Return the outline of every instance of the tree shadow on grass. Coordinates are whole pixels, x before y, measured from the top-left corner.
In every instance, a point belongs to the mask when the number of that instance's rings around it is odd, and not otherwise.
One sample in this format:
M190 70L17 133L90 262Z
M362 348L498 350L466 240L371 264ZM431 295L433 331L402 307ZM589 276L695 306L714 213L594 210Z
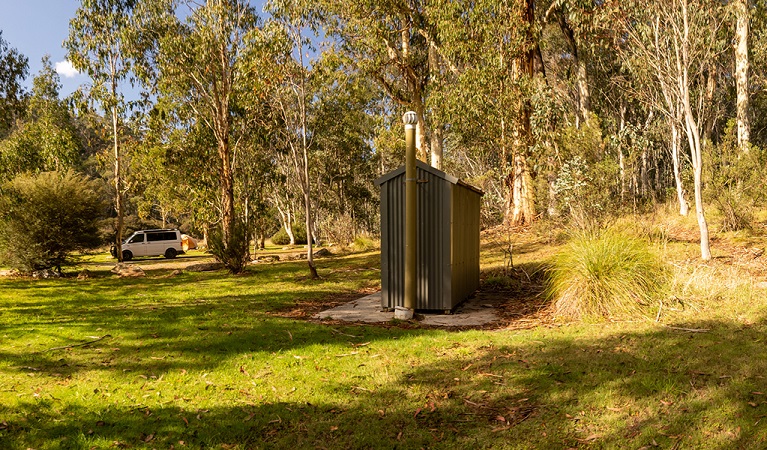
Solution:
M283 402L264 402L249 393L249 383L200 388L198 399L164 397L160 405L144 407L141 394L162 395L161 389L141 387L136 394L136 404L89 408L87 392L82 404L63 404L45 395L12 411L0 407L0 418L15 415L0 427L0 447L14 449L41 442L60 443L60 448L120 447L141 448L168 448L172 445L199 448L654 448L760 449L767 447L767 428L762 425L767 409L767 350L763 344L765 322L756 325L746 326L722 322L701 322L687 326L711 330L705 333L690 333L659 327L635 332L574 337L563 333L550 333L531 340L528 334L507 333L495 343L465 355L455 351L463 347L460 338L443 351L444 356L427 365L400 366L401 372L384 382L367 384L355 378L329 374L328 381L315 387L323 401L314 401L315 396ZM240 389L236 401L225 401L232 389ZM244 381L263 382L257 375L245 374ZM109 390L91 395L109 396Z
M82 283L74 280L23 281L7 284L10 290L34 285L40 293L7 309L19 318L3 328L9 343L31 341L35 347L0 346L0 356L13 367L64 377L87 371L119 371L147 376L159 376L171 370L211 370L227 359L243 354L297 351L307 346L320 345L352 344L367 341L391 340L420 328L417 323L401 327L355 327L351 335L335 330L343 324L328 325L305 321L294 321L295 317L280 317L285 311L337 302L339 298L338 286L331 277L348 277L348 263L327 264L328 277L324 280L299 284L297 290L268 289L269 281L288 283L298 263L269 265L248 276L232 276L215 273L188 274L171 278L152 277L124 280L114 278ZM505 326L512 321L518 325L541 310L540 299L535 295L541 287L540 269L527 263L527 273L533 273L533 279L520 272L511 286L484 286L478 294L482 302L495 303L504 316L504 321L492 327ZM354 267L369 268L374 262L375 255L363 257ZM105 338L90 345L81 345L99 337ZM38 340L40 333L47 333L46 339ZM312 287L302 292L301 285Z

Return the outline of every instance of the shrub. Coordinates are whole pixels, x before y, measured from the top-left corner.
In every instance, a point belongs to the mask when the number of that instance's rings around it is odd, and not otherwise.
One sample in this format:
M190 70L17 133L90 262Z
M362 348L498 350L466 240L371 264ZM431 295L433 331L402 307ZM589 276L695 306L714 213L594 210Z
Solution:
M553 211L557 211L579 228L586 229L599 227L608 220L619 205L620 198L615 190L615 181L619 176L619 167L614 159L606 156L605 145L602 140L601 126L597 117L592 116L591 120L579 127L571 126L564 128L560 137L559 147L564 161L558 171L553 187L556 198L546 199L556 202L547 206Z
M554 302L554 311L556 316L574 319L639 315L663 289L668 279L668 271L647 242L609 229L592 232L584 232L574 237L554 258L547 290L548 297Z
M223 231L219 228L212 231L209 236L209 252L215 256L217 260L223 264L230 272L235 274L243 272L246 265L250 258L249 247L249 243L245 225L239 220L235 220L234 229L226 242L224 242L223 235Z
M0 199L0 261L24 273L45 269L55 268L60 272L62 266L71 262L72 252L93 249L102 244L98 226L100 218L104 215L106 207L99 182L67 170L67 172L47 172L36 175L20 175L4 185Z
M307 244L307 241L305 227L303 224L295 223L293 225L293 231L296 242L294 242L298 245L303 245ZM271 237L271 240L274 245L289 245L290 241L289 237L284 227L283 226L280 230Z
M754 215L757 205L764 201L764 178L766 173L764 167L765 152L757 146L750 146L747 152L742 152L737 142L736 122L732 119L728 124L722 140L711 154L711 163L703 167L707 170L704 174L706 183L705 200L712 203L721 216L722 223L721 230L725 232L750 229L755 219Z
M348 214L341 214L343 215L336 216L326 215L320 225L324 238L327 242L336 244L345 245L351 242L354 238L355 228L354 220Z

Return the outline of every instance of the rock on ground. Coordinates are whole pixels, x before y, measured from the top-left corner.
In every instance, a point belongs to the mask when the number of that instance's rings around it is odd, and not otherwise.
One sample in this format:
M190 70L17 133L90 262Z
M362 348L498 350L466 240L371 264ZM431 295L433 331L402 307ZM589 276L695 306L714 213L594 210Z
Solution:
M212 271L219 270L224 268L223 264L219 262L213 262L209 263L204 263L191 265L185 268L188 272L199 272Z
M110 271L120 277L145 277L145 272L140 267L132 264L119 263Z

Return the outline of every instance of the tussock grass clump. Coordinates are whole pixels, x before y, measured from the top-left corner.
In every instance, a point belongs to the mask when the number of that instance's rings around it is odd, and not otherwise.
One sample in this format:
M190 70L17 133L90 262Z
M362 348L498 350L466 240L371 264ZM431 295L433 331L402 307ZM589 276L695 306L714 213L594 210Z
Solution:
M369 237L365 236L357 236L354 240L350 247L355 251L364 252L373 250L379 247L374 240Z
M554 314L559 317L573 319L638 316L664 288L668 279L668 270L648 242L624 234L612 229L581 233L573 237L553 259L547 294L553 302Z

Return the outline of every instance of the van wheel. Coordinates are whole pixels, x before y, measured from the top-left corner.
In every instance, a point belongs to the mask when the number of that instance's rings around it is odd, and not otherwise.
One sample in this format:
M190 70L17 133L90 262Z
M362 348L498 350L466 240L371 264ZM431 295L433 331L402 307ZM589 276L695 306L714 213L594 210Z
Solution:
M176 257L177 256L177 252L176 250L172 248L168 248L165 253L165 258L170 259L172 259Z
M130 261L133 257L133 256L132 252L128 250L124 250L122 253L123 259L123 261Z

